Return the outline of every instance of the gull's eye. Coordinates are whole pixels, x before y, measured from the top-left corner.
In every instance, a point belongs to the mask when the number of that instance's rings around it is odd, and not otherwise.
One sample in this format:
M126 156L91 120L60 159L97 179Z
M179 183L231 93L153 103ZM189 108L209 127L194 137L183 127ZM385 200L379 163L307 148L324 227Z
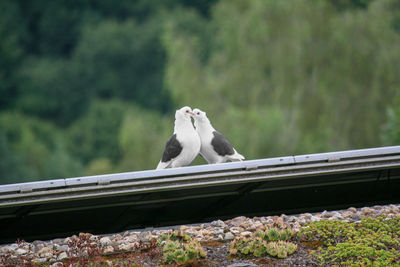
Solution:
M189 110L186 110L186 113L189 113Z
M200 112L197 112L197 115L200 115Z

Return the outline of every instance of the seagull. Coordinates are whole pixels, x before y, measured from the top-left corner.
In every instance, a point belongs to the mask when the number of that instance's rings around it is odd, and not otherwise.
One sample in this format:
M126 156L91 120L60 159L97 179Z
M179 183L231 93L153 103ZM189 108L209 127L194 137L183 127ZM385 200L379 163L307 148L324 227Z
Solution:
M178 110L176 110L175 117L174 133L169 139L166 144L162 157L156 169L158 170L160 169L181 167L189 165L196 157L199 153L201 144L200 138L198 134L194 128L192 123L191 118L194 114L189 106L185 106Z
M233 161L241 161L245 159L243 155L239 154L233 147L227 139L219 132L214 129L204 111L197 108L193 110L194 116L194 124L197 132L200 137L201 141L201 146L200 153L205 160L210 164L219 163L223 163L228 160Z

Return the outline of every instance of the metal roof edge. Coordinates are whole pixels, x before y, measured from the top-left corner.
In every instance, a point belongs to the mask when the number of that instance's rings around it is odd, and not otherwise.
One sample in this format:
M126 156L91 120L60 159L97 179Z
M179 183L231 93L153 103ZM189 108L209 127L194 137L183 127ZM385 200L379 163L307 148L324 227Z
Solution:
M6 194L10 192L30 192L33 190L43 190L62 187L87 185L92 184L107 184L113 182L122 182L128 180L134 180L147 179L204 173L210 173L221 172L229 170L253 170L258 168L262 168L285 165L317 162L328 161L349 160L347 159L357 158L400 154L400 146L383 147L342 151L291 156L279 157L232 162L217 164L209 164L159 170L148 170L110 174L59 179L12 184L0 185L0 194Z
M387 147L370 148L364 149L350 150L331 152L311 154L302 155L294 156L295 163L317 162L318 161L335 161L347 159L361 158L364 157L381 156L397 154L400 154L400 146L385 146Z

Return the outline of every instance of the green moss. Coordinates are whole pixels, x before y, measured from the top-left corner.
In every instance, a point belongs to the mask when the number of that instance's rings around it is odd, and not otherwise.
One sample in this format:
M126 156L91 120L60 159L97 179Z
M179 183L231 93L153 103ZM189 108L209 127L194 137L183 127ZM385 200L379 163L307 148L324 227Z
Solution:
M189 262L206 256L206 253L198 241L194 240L188 235L181 231L175 231L164 234L162 234L158 240L158 244L162 251L162 260L164 264L174 264L183 265Z
M340 221L325 221L314 222L301 229L298 235L299 241L319 241L323 244L318 250L314 250L312 254L318 260L320 264L353 266L400 266L400 217L389 219L382 216L377 218L363 218L360 223L348 223Z
M269 255L275 257L281 258L285 258L296 251L297 247L294 243L287 241L294 236L294 232L290 229L284 229L272 228L268 229L264 232L261 231L257 232L252 236L248 238L244 237L239 237L235 239L230 243L230 247L229 251L230 255L239 255L259 257L266 255Z

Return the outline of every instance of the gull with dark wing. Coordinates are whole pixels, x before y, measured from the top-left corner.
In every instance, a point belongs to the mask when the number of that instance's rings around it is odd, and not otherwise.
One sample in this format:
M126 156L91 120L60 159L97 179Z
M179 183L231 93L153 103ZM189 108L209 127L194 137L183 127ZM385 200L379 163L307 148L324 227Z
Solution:
M189 165L196 157L199 153L201 144L200 139L198 134L194 128L192 123L191 118L194 114L191 108L186 106L176 111L175 115L175 119L174 132L167 142L161 159L156 169L158 170L160 169L181 167Z
M205 160L210 164L217 163L222 163L228 161L240 161L244 160L244 156L243 156L236 151L228 140L219 132L214 129L204 111L197 108L193 110L194 116L194 124L197 132L200 137L201 142L201 146L200 153Z

